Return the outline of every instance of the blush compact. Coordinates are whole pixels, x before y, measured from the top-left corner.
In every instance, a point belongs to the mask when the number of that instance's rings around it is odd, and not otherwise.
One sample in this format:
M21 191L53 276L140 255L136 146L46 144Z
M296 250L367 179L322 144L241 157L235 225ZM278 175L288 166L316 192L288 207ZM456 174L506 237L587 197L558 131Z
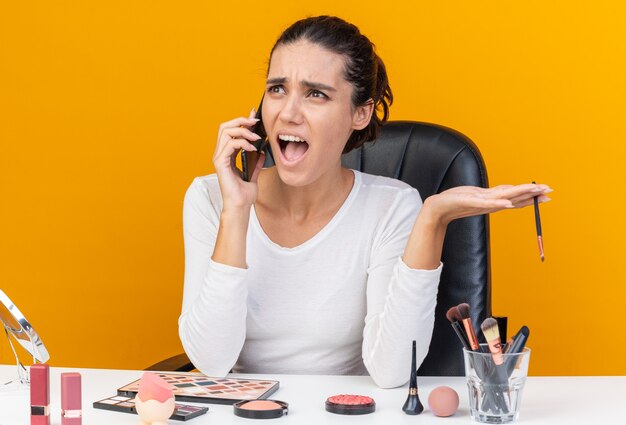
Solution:
M375 411L375 402L371 397L358 395L340 394L328 398L325 403L327 411L335 414L356 415L368 414Z
M288 403L280 401L267 399L265 400L251 400L241 401L234 404L234 414L240 417L252 419L269 419L278 418L288 414Z

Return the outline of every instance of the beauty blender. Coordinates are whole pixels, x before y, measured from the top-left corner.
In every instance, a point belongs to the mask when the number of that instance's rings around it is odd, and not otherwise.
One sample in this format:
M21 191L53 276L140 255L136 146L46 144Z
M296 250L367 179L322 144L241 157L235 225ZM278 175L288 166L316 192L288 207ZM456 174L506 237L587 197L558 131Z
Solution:
M429 409L433 412L434 415L441 417L447 417L452 415L457 411L459 404L459 397L455 390L446 386L439 386L431 391L428 400Z
M157 374L145 371L138 385L138 392L137 397L143 401L154 400L158 401L159 403L163 403L173 397L173 386L157 375Z

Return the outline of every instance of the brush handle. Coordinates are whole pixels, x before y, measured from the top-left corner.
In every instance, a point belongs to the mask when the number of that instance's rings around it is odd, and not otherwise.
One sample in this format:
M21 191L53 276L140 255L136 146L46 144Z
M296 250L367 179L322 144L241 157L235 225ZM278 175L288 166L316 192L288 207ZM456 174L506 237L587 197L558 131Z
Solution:
M462 320L462 321L468 341L473 351L479 350L480 348L476 334L473 328L473 324L471 319L467 318Z
M518 354L523 352L527 341L529 336L529 328L526 326L522 326L522 327L515 336L513 342L509 347L506 354ZM517 364L518 357L511 356L506 359L504 366L505 366L507 372L507 376L511 376Z
M455 322L451 322L452 327L461 342L466 350L470 351L472 350L468 339L461 325L458 321L453 321Z
M485 377L484 381L487 385L486 389L486 395L490 395L492 401L493 411L498 411L502 413L508 413L510 409L510 403L501 388L508 387L508 377L504 365L496 365L492 357L488 357L484 356L485 370Z
M534 207L536 225L536 228L537 236L540 237L542 236L542 232L540 216L539 209L538 196L533 197ZM535 180L534 182L533 180L532 184L536 184Z

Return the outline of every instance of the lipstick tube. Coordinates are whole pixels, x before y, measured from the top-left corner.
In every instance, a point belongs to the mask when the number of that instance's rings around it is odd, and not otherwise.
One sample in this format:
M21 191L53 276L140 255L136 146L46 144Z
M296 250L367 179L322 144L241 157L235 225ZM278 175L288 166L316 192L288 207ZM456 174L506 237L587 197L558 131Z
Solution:
M30 393L31 415L31 425L50 425L49 390L49 366L46 364L35 364L30 367Z
M82 425L81 384L81 375L78 373L61 373L61 425Z

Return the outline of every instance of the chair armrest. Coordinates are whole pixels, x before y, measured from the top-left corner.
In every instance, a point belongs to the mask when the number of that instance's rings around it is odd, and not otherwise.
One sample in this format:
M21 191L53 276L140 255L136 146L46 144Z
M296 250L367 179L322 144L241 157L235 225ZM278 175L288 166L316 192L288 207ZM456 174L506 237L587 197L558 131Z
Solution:
M194 370L195 366L191 362L186 354L182 353L171 357L167 359L158 362L144 369L150 371L167 371L188 372Z

